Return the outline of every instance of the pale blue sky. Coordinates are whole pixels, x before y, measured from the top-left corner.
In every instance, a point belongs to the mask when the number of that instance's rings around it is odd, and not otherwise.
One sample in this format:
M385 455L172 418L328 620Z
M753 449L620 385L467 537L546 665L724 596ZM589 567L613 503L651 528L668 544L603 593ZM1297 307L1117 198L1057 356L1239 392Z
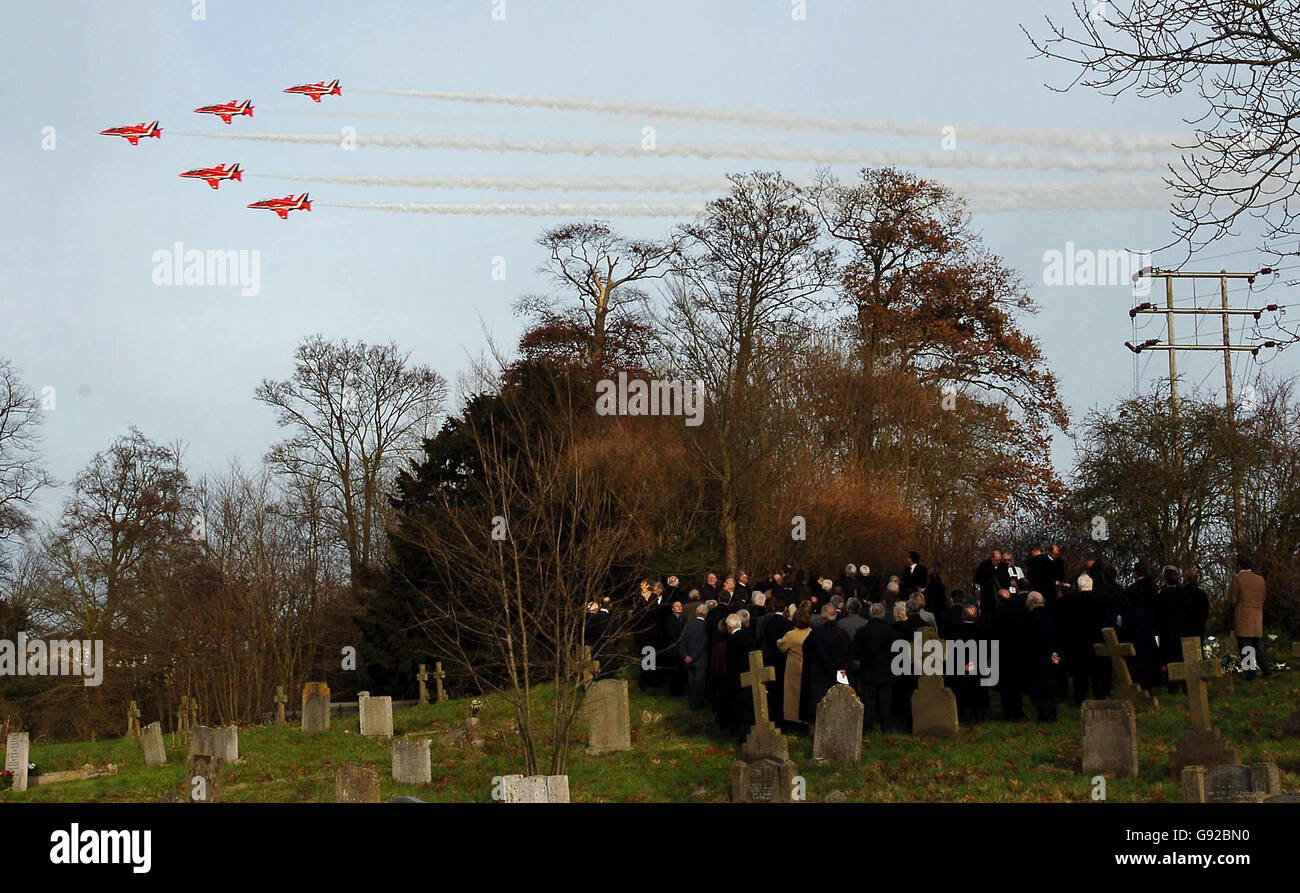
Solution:
M228 129L329 134L350 123L361 132L638 142L643 125L654 124L661 146L674 141L939 148L934 142L487 106L366 95L358 87L585 97L947 124L957 127L960 151L988 151L961 138L963 125L1178 131L1185 104L1049 92L1043 81L1063 82L1068 73L1031 56L1018 25L1069 12L1066 2L931 3L807 0L807 21L792 21L789 0L659 0L641 3L577 0L506 0L506 21L492 21L492 0L349 3L208 0L206 21L193 21L189 1L49 2L5 5L0 14L0 53L6 73L0 175L9 213L0 218L0 352L18 363L30 387L56 386L59 404L45 424L45 450L52 473L66 482L98 451L133 424L158 441L187 440L192 474L221 470L232 456L253 464L278 435L269 412L251 399L260 378L288 375L293 348L307 334L396 341L452 380L484 346L482 324L507 345L519 331L509 307L516 297L542 287L535 237L553 218L395 214L321 207L283 221L246 203L308 190L315 201L681 201L681 197L379 189L258 179L256 173L707 176L756 167L777 168L798 179L812 164L660 157L628 158L319 146L208 140L171 132L227 129L219 120L190 112L201 105L251 97L257 117L239 119ZM1169 223L1161 212L1075 212L1066 210L976 215L988 244L1024 274L1043 310L1028 327L1041 337L1073 417L1132 389L1127 288L1049 288L1042 285L1043 252L1072 242L1091 249L1150 246L1167 240ZM178 242L200 249L259 249L262 293L242 298L235 287L167 288L152 285L152 253ZM239 161L250 175L215 192L179 171ZM158 118L165 134L134 149L98 130ZM340 77L344 92L318 107L283 86ZM1211 355L1186 361L1187 382L1218 384ZM632 217L617 222L630 233L657 235L672 221ZM970 170L962 178L1006 181L1016 172ZM1205 252L1212 255L1254 246L1244 237ZM493 256L507 259L506 281L490 278ZM45 126L56 127L57 150L41 151ZM356 119L299 114L314 109L357 113ZM1293 371L1295 357L1283 356L1273 368ZM1251 254L1214 263L1255 263ZM1144 380L1164 366L1159 355Z

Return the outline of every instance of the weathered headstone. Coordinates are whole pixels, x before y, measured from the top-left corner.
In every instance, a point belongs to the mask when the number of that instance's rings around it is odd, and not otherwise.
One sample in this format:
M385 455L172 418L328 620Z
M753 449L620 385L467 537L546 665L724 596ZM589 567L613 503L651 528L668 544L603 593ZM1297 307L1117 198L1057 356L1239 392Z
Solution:
M813 759L818 762L838 763L853 766L859 763L861 756L864 707L851 686L842 684L834 684L817 706L813 748Z
M17 732L9 734L6 746L5 769L13 773L12 780L12 789L19 792L26 791L28 787L28 775L30 740L29 732Z
M141 725L140 724L141 713L136 701L132 700L129 703L128 714L127 737L138 738L140 734Z
M601 755L630 750L632 746L631 739L628 681L624 679L603 679L592 684L587 691L583 707L589 729L589 742L586 752L590 755Z
M187 778L184 799L189 802L202 803L212 803L219 802L221 793L221 780L224 761L219 757L206 754L192 754L187 759Z
M226 765L238 761L238 729L234 726L215 728L200 725L193 728L190 735L190 755L206 755L219 757Z
M287 702L287 696L285 693L283 685L277 685L274 701L277 707L277 724L282 725L286 724L285 705Z
M447 673L443 670L441 660L435 663L435 671L434 675L436 688L436 701L440 703L447 701L447 696L443 686Z
M350 763L340 768L336 774L336 803L380 803L379 778L376 771L360 764Z
M166 765L166 754L161 726L160 722L155 721L143 727L140 738L146 765L153 767Z
M955 693L945 686L942 672L935 674L922 672L917 679L917 689L911 694L912 732L913 736L942 736L955 735L958 730L958 714ZM922 645L930 641L937 641L942 646L941 665L946 659L946 642L939 638L933 627L926 626L921 629ZM914 665L920 659L920 655L913 655Z
M1082 742L1082 772L1086 775L1139 776L1136 711L1130 700L1110 700L1086 700L1081 708Z
M323 682L309 682L303 685L302 698L301 731L309 733L328 731L330 724L330 690L327 684Z
M430 741L426 738L419 739L397 739L392 742L392 776L394 781L400 784L431 784L431 766Z
M506 775L501 778L500 798L503 803L570 803L568 775L541 776Z
M77 769L43 772L31 779L38 786L44 786L69 782L115 776L119 772L116 764L110 762L101 766L96 766L87 762Z
M775 679L774 668L764 666L762 652L754 651L749 654L749 671L740 675L741 686L751 689L755 722L742 745L741 758L733 763L730 774L732 801L737 802L794 802L794 780L797 775L797 766L789 757L787 741L769 718L765 684Z
M369 696L359 703L361 722L361 734L370 737L391 737L393 733L392 700L391 696Z
M1192 728L1188 731L1177 747L1171 761L1172 770L1175 776L1181 776L1183 769L1192 766L1212 767L1240 762L1236 748L1222 739L1219 731L1212 728L1206 680L1223 676L1219 660L1203 659L1200 639L1195 636L1181 639L1183 662L1168 663L1169 680L1186 682Z
M1185 803L1260 802L1282 793L1278 766L1274 763L1265 762L1248 765L1231 764L1214 767L1195 765L1184 768L1182 775Z
M419 671L417 675L418 686L419 690L418 695L418 702L419 706L425 706L429 703L427 686L426 684L429 677L427 672L426 665L422 663L419 666Z
M1110 658L1116 698L1131 702L1136 712L1141 713L1158 709L1158 700L1149 692L1145 691L1133 681L1128 665L1124 658L1136 655L1135 646L1131 643L1120 643L1116 631L1113 627L1102 628L1103 643L1094 645L1095 653L1099 656Z
M366 718L366 703L370 697L369 691L361 691L357 693L358 718L359 722L359 733L363 736L367 735Z

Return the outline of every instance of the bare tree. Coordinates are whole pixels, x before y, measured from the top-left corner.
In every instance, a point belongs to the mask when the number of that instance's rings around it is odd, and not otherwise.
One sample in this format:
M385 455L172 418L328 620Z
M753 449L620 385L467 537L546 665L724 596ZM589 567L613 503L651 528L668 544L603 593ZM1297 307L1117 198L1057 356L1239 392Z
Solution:
M39 426L42 420L41 402L35 394L24 387L17 369L6 358L0 358L0 543L30 528L32 521L29 509L32 499L39 490L52 484L51 478L41 465L37 452L40 437Z
M1194 129L1168 179L1174 196L1175 232L1191 252L1229 233L1242 214L1263 218L1271 229L1266 240L1290 239L1298 233L1295 200L1300 181L1296 165L1300 141L1294 125L1300 113L1300 22L1294 3L1253 0L1109 0L1103 4L1075 3L1071 6L1074 22L1066 25L1047 19L1047 33L1039 37L1022 28L1041 57L1068 62L1079 69L1065 90L1080 84L1113 97L1128 92L1144 97L1182 95L1194 90L1201 102L1199 114L1188 122ZM1297 254L1294 245L1274 253Z
M385 544L382 519L393 474L403 461L417 455L423 438L429 435L447 393L444 378L427 366L415 365L395 344L369 345L363 342L330 341L318 335L305 340L296 350L294 374L286 381L264 380L255 391L256 399L274 408L278 425L293 431L291 438L270 450L266 460L280 472L321 486L327 495L326 508L348 552L354 588L360 572L380 559Z

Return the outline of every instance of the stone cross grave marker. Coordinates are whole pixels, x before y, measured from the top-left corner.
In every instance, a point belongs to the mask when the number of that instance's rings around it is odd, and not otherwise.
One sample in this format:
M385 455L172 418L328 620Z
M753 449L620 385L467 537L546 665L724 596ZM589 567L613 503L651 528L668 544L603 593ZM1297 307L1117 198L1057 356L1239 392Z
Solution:
M418 706L425 706L429 703L427 686L426 684L429 677L427 672L426 665L421 663L417 674L418 688Z
M1278 766L1274 763L1264 762L1248 765L1226 765L1210 768L1198 765L1189 766L1183 770L1182 776L1185 803L1260 802L1282 793Z
M1139 776L1136 711L1131 701L1120 699L1108 700L1086 700L1081 708L1082 742L1082 771L1084 775Z
M287 702L287 697L283 685L278 685L276 691L274 698L277 708L277 724L282 725L286 724L285 706Z
M336 803L380 803L379 779L376 771L360 764L348 763L339 769L336 774Z
M431 765L430 742L428 738L418 739L395 739L392 743L392 775L394 782L399 784L426 785L431 783Z
M1102 628L1103 643L1093 645L1097 656L1109 657L1113 672L1115 693L1118 698L1130 701L1138 714L1159 708L1158 701L1150 692L1145 691L1133 681L1129 668L1124 658L1134 656L1136 652L1133 643L1120 643L1114 627Z
M137 703L134 699L129 702L128 715L127 736L133 738L139 738L140 734L140 723L141 713Z
M301 731L311 733L328 731L330 724L330 689L325 682L309 682L304 684L302 694Z
M1179 776L1184 768L1197 765L1211 767L1239 762L1236 748L1224 741L1218 731L1212 728L1207 686L1207 680L1221 677L1223 673L1220 663L1213 659L1204 659L1200 639L1194 636L1181 639L1182 661L1168 664L1169 680L1186 682L1191 728L1180 742L1172 758L1172 771Z
M140 738L146 765L152 767L162 766L166 764L166 754L160 721L156 721L143 727Z
M19 792L26 791L28 786L28 773L30 738L28 732L16 732L9 735L6 744L5 768L13 773L12 784L12 789Z
M789 758L787 741L769 718L765 684L775 680L775 669L764 665L762 651L752 651L749 655L749 670L739 676L742 686L750 689L754 704L755 723L742 744L741 759L733 762L730 775L732 800L736 802L792 802L794 798L794 779L797 774L797 765Z
M630 711L627 679L603 679L592 684L586 694L583 706L583 711L588 722L589 742L586 751L589 755L598 756L632 749L630 726Z
M433 675L435 679L437 702L441 703L447 701L447 696L444 687L444 681L447 675L443 669L441 660L435 663L435 672ZM597 671L600 666L597 662Z
M911 708L913 716L912 735L917 736L944 736L955 735L958 730L958 717L955 693L944 685L944 675L922 673L917 680L917 689L911 694ZM921 628L922 646L931 641L937 641L945 650L940 652L945 658L947 644L938 635L933 627L926 626ZM921 657L913 654L913 661Z
M813 750L813 761L838 763L853 766L859 763L861 756L864 707L851 686L835 683L817 706Z

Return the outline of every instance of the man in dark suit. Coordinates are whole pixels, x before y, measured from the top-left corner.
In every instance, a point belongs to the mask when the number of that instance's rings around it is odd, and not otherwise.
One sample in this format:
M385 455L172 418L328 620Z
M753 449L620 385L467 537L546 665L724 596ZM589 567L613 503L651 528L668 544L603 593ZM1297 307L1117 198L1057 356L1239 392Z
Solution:
M903 596L908 597L914 593L923 590L927 584L929 577L927 568L920 563L919 552L909 550L907 567L902 576Z
M685 625L679 641L683 665L685 669L691 709L697 710L705 707L705 696L708 671L708 652L709 638L707 633L705 616L708 612L707 607L701 603L696 609L696 617Z
M724 622L726 627L726 669L724 687L725 696L720 699L719 723L726 729L743 737L754 721L754 716L751 692L742 686L741 675L749 671L749 654L760 649L751 629L743 625L740 614L728 614Z
M685 668L682 662L679 642L684 631L685 621L681 600L672 601L662 620L660 640L662 645L658 658L661 671L668 677L670 694L676 696L682 694L685 686Z
M596 677L603 678L611 674L613 661L607 658L602 659L602 655L606 650L611 651L609 640L611 619L609 598L605 597L599 602L593 601L589 603L584 632L586 646L590 649L592 658L601 662L601 670Z
M893 626L885 620L885 606L881 603L873 603L868 610L868 621L855 635L852 644L853 654L859 665L859 694L864 706L864 731L869 732L879 723L882 732L891 732L893 724L893 690L895 679L892 670L893 644L899 638Z
M844 629L835 622L837 612L833 604L825 604L821 612L822 622L813 627L803 645L803 672L808 680L806 689L809 699L809 712L815 723L815 711L821 700L836 682L841 671L846 682L852 663L852 643Z

